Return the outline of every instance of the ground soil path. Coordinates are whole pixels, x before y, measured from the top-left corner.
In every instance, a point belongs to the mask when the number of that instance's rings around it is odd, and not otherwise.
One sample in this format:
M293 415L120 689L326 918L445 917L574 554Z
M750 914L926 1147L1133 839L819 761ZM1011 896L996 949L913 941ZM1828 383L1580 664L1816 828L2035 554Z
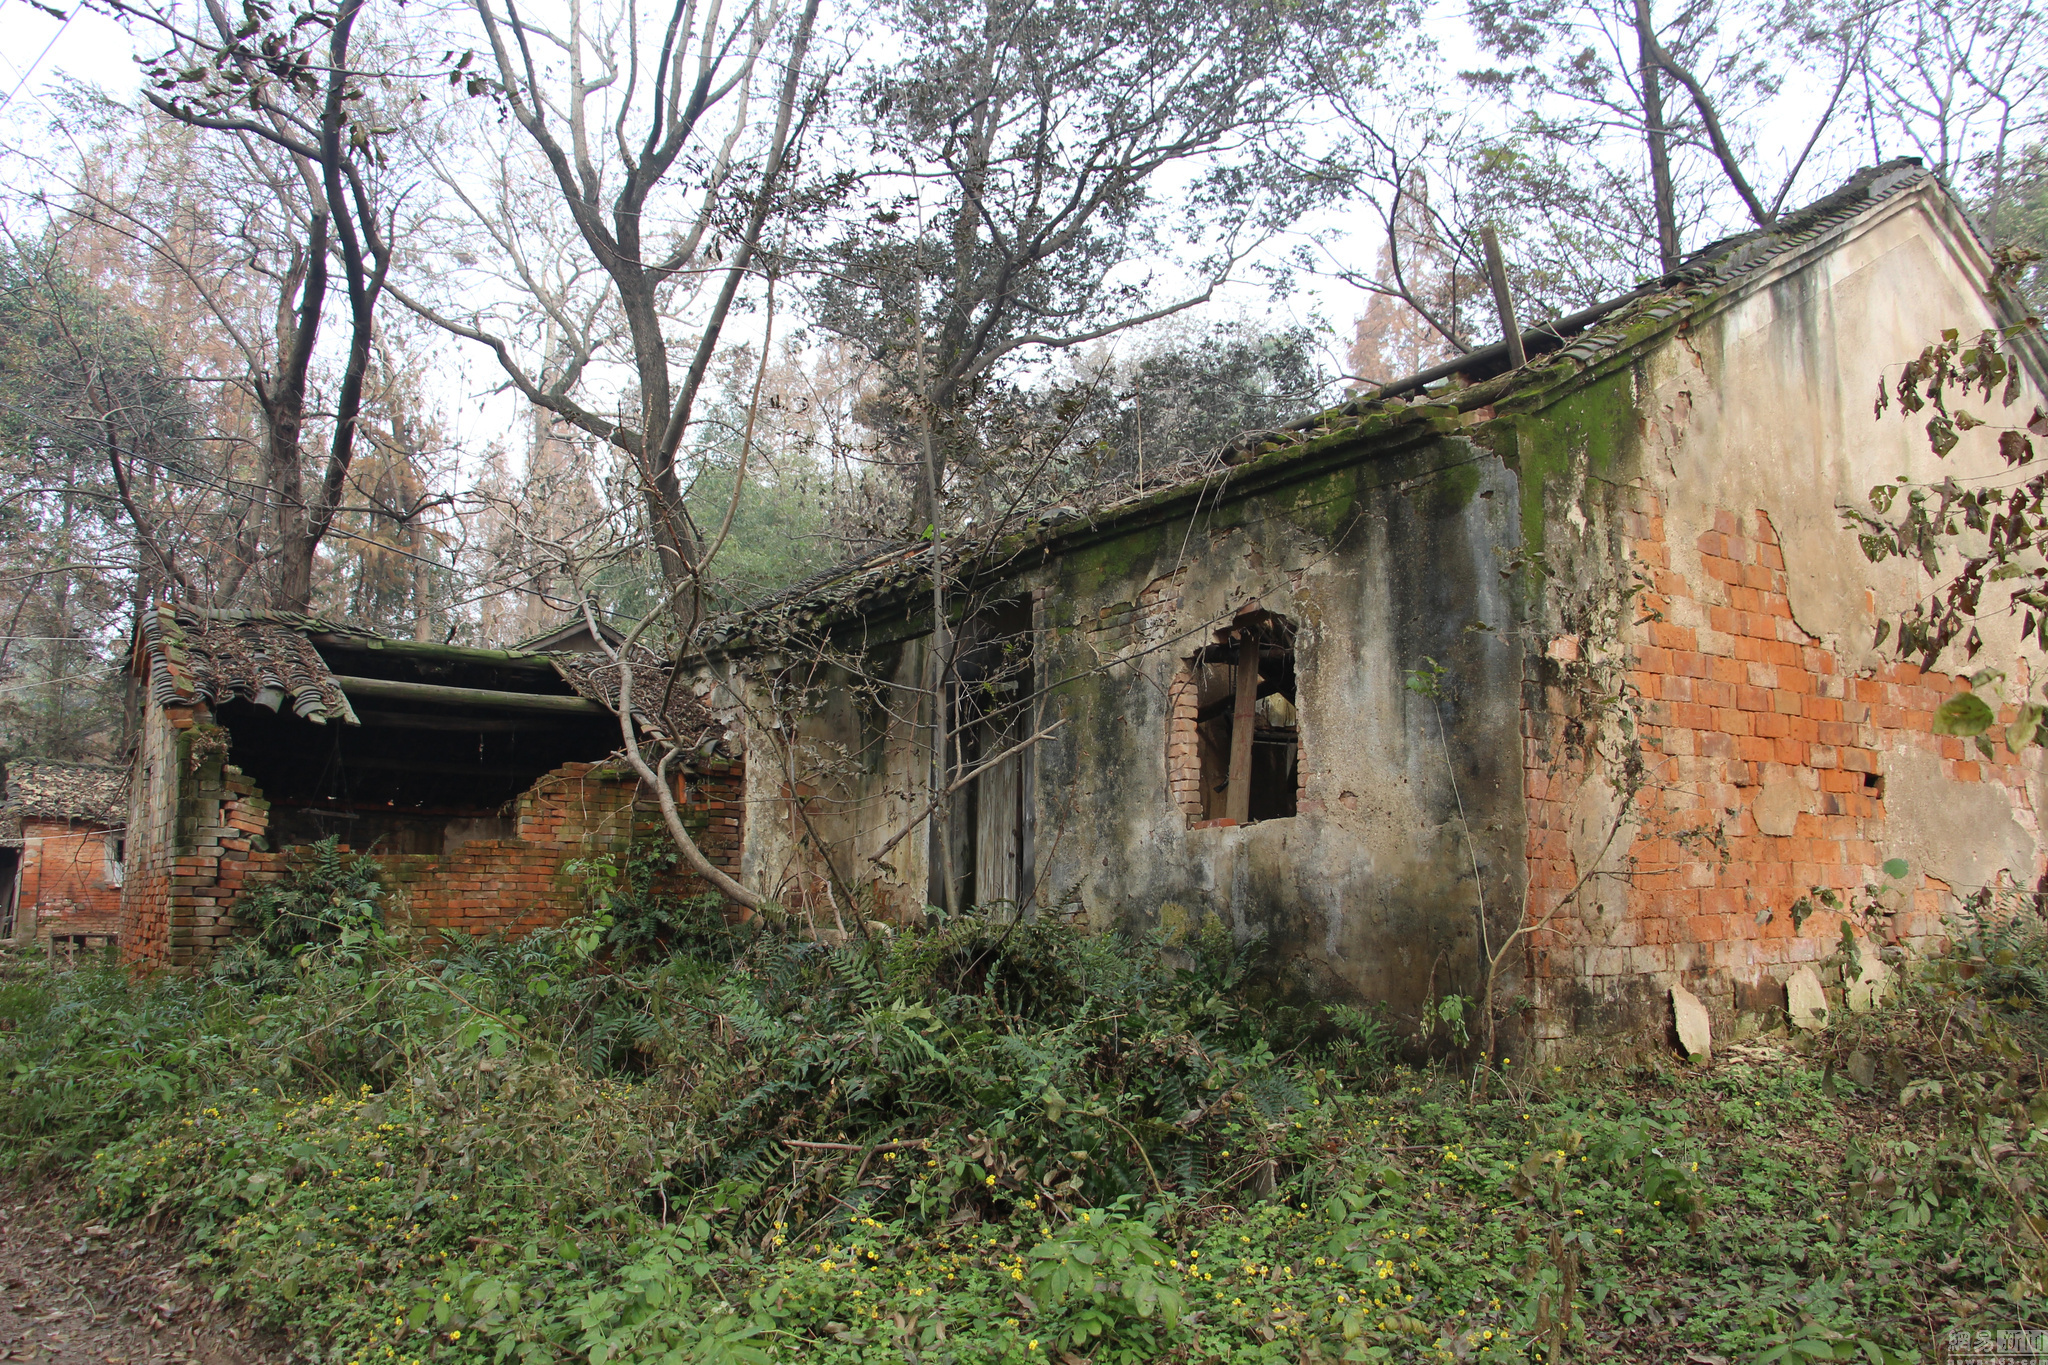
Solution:
M116 1229L80 1222L68 1193L60 1189L0 1189L0 1361L34 1361L49 1365L254 1365L285 1357L256 1343L212 1308L209 1297L182 1272L183 1255L170 1238L144 1238L134 1226Z

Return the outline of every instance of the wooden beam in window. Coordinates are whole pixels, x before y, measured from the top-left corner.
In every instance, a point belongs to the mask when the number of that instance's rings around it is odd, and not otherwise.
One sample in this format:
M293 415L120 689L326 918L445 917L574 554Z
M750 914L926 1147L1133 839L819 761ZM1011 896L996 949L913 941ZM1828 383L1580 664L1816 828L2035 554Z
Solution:
M1239 639L1235 681L1235 697L1225 817L1241 825L1248 823L1251 792L1251 767L1259 677L1260 646L1255 630L1245 630Z

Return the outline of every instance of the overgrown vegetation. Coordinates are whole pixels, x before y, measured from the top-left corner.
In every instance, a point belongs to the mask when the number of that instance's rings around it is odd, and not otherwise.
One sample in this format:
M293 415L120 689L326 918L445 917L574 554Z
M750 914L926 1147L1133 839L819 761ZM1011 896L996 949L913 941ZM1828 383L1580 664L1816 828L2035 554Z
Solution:
M594 915L516 942L457 939L415 958L372 917L261 972L134 980L112 968L19 972L4 985L0 1151L17 1174L76 1171L93 1218L181 1228L197 1265L311 1359L334 1361L1193 1361L1681 1359L1688 1350L1730 1360L1923 1360L1950 1323L2048 1325L2041 1303L2043 1070L2022 1029L2039 1003L2014 948L2041 931L2031 907L1996 907L1895 1009L1806 1045L1759 1043L1697 1073L1654 1058L1630 1070L1506 1067L1487 1084L1398 1063L1386 1024L1369 1012L1255 1006L1240 980L1244 955L1215 922L1183 944L1092 937L1060 924L975 917L831 947L767 928L676 933L633 927L650 903L629 860L592 875ZM332 876L314 857L298 881Z

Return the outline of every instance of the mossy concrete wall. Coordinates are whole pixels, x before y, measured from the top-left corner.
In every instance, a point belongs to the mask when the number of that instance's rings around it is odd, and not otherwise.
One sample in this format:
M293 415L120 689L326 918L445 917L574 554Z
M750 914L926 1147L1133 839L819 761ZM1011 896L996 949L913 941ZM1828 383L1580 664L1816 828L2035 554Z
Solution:
M1068 724L1039 754L1037 852L1040 901L1084 913L1093 925L1180 931L1213 912L1243 940L1262 935L1270 978L1279 989L1325 998L1382 1001L1411 1019L1431 993L1470 992L1477 978L1483 905L1495 937L1520 901L1522 829L1518 699L1521 667L1508 572L1520 541L1518 483L1495 455L1456 435L1434 437L1384 458L1339 463L1307 478L1241 497L1225 483L1189 514L1069 550L1043 570L1041 676L1061 682L1045 705ZM1168 691L1178 668L1240 610L1254 604L1295 621L1302 780L1297 815L1238 827L1195 827L1167 792ZM1411 690L1406 681L1433 661L1445 669L1440 700Z
M1267 979L1276 989L1319 998L1382 1001L1412 1019L1429 996L1475 989L1482 939L1507 932L1521 899L1521 658L1514 592L1522 491L1498 455L1466 439L1456 414L1403 421L1376 453L1339 441L1323 454L1237 469L1095 532L1071 531L978 597L1031 605L1037 687L1032 728L1058 728L1036 748L1030 792L1029 908L1081 916L1092 926L1180 934L1216 914L1242 942L1261 941ZM750 663L749 831L744 864L750 882L833 930L832 911L888 920L921 910L932 897L932 840L905 837L877 862L879 847L930 803L929 622L867 619L859 667L818 666L767 656ZM1295 621L1302 776L1297 815L1234 827L1197 828L1169 793L1169 693L1177 672L1239 611L1255 605ZM1405 685L1434 661L1444 670L1438 699ZM831 877L813 850L829 850Z

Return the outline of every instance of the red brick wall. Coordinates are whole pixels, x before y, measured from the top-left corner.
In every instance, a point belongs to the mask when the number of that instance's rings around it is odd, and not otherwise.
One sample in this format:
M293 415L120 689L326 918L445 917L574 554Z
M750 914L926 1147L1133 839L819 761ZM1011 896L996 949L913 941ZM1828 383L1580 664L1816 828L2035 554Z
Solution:
M444 855L378 855L391 896L388 909L419 927L519 933L558 922L581 908L580 896L563 868L568 861L625 849L635 837L665 839L653 800L637 801L638 781L613 769L570 763L546 775L519 798L515 839L466 843ZM242 894L280 874L286 851L259 849L255 842L268 830L270 806L250 779L215 756L193 768L174 723L153 716L163 735L145 734L143 749L169 765L178 793L170 813L152 808L139 823L162 835L137 852L125 912L124 957L167 965L195 965L243 930L232 911ZM736 874L739 858L741 765L727 762L690 776L685 817L714 863ZM698 877L675 877L670 889L687 896L707 889ZM160 792L147 805L165 804Z
M16 925L18 936L26 937L32 922L34 938L45 942L53 935L118 935L121 925L121 887L107 876L107 828L96 824L32 818L22 820L23 840Z
M1648 579L1633 616L1642 625L1623 662L1642 757L1640 825L1625 825L1603 867L1614 868L1531 939L1527 964L1539 1006L1538 1039L1666 1019L1668 986L1683 983L1707 1003L1720 1031L1783 1006L1782 982L1798 965L1826 959L1840 944L1841 916L1822 910L1795 927L1792 905L1817 887L1849 897L1882 880L1880 866L1890 855L1883 781L1886 754L1917 747L1954 783L2000 783L2022 807L2028 802L2021 768L2001 744L1988 761L1968 741L1931 734L1933 711L1965 682L1898 662L1857 677L1795 622L1777 533L1764 512L1720 510L1695 545L1700 572L1690 578L1673 564L1661 498L1635 489L1622 520L1627 550ZM1541 922L1581 878L1573 847L1590 858L1609 828L1595 803L1581 803L1585 738L1600 720L1554 683L1524 689L1530 923ZM1891 941L1910 944L1939 934L1949 888L1916 869L1877 932ZM1574 662L1580 641L1570 636L1550 643L1552 661ZM1777 805L1758 803L1769 785Z
M1196 668L1184 663L1176 672L1168 694L1169 715L1168 730L1168 787L1170 796L1191 825L1203 819L1204 807L1198 719L1199 709L1199 692Z

